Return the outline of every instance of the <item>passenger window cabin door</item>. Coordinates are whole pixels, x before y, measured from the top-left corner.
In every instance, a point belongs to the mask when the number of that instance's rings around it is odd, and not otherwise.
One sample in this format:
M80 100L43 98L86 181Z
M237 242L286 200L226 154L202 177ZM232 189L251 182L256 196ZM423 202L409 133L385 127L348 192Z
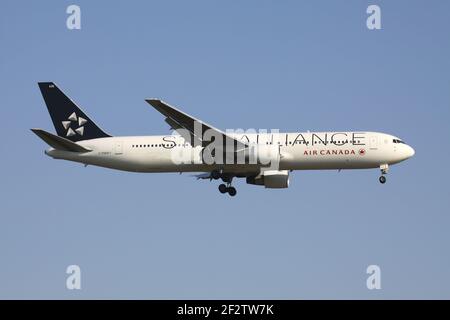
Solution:
M378 148L378 137L375 135L371 135L370 137L369 146L371 150L377 150Z
M123 145L122 141L118 141L116 142L115 143L115 147L114 149L115 155L119 155L123 154Z

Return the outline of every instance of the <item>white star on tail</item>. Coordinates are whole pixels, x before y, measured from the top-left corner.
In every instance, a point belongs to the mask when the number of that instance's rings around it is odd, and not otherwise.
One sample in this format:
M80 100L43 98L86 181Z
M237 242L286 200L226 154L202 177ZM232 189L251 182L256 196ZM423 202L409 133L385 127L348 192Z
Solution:
M70 116L69 116L67 121L62 121L62 124L65 130L67 130L66 136L69 137L78 134L83 137L84 131L84 126L87 122L87 120L81 117L78 117L74 111ZM71 127L72 122L74 122L78 124L78 129L77 127L74 131Z

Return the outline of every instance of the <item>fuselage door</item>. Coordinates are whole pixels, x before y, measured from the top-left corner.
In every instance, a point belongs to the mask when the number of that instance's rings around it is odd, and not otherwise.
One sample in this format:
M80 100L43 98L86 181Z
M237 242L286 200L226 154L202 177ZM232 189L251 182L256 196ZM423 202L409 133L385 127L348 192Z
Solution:
M375 150L378 148L378 137L375 135L371 135L370 138L370 149Z
M115 153L116 155L120 155L123 154L123 145L122 141L119 141L115 142Z

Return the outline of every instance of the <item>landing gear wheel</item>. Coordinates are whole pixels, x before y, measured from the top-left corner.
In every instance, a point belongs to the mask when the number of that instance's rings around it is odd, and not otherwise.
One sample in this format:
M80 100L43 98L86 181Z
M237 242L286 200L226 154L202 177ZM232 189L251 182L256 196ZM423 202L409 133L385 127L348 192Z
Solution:
M381 184L385 184L386 182L386 177L384 176L380 176L379 180Z
M227 175L222 175L222 181L228 184L232 182L232 177L226 176Z
M221 175L219 171L214 170L214 171L211 172L211 177L215 180L219 179Z
M235 188L233 187L229 187L226 189L228 189L227 191L229 195L233 197L234 196L238 193L237 192Z
M228 189L225 184L220 184L218 188L220 192L221 193L223 194L229 191L226 189Z

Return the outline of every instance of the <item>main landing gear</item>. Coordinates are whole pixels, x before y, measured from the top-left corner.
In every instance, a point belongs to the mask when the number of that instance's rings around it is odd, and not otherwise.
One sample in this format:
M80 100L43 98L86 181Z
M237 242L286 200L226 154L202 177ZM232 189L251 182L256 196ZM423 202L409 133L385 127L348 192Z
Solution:
M211 177L212 179L217 180L221 177L221 173L219 171L215 170L211 172Z
M381 174L383 174L379 177L379 181L381 184L385 184L386 183L386 179L385 175L387 174L389 168L388 164L382 164L384 165L380 165Z
M215 180L217 180L221 178L224 183L220 184L218 188L220 193L224 194L227 193L232 197L236 195L237 193L236 189L232 186L231 185L231 184L233 177L228 175L226 175L218 171L214 171L212 172L211 173L211 178Z
M227 193L231 196L235 196L237 193L236 189L228 184L228 186L225 184L220 184L218 188L219 190L222 194Z

